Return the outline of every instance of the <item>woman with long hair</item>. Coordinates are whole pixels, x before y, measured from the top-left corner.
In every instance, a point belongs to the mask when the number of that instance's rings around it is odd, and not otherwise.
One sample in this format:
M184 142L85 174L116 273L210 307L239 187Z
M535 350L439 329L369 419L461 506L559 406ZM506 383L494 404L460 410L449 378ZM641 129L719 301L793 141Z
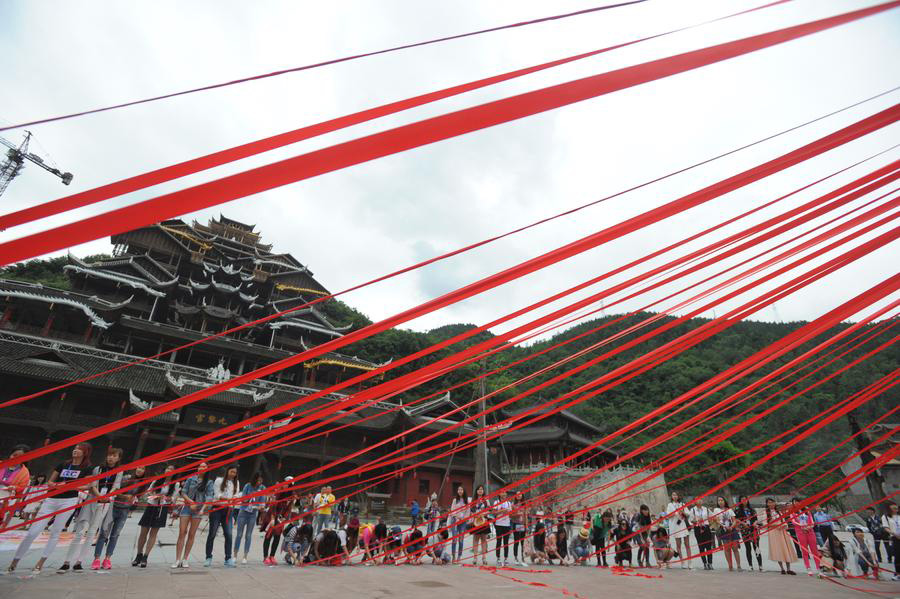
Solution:
M630 539L632 532L626 520L618 520L618 526L613 530L613 535L615 539L615 562L617 566L623 566L624 562L627 561L630 568L632 564L632 549L630 543Z
M90 503L84 503L75 519L73 537L67 551L65 560L58 571L62 572L69 571L71 561L73 571L79 571L83 570L82 562L87 560L90 555L92 541L109 513L111 504L109 497L100 498L121 486L122 476L121 472L111 476L106 476L91 483L84 499L101 498ZM109 446L104 463L97 466L90 473L95 476L103 474L118 466L121 460L122 449ZM94 565L93 569L99 569L101 564L98 560Z
M277 493L269 497L269 503L266 511L260 523L260 531L264 533L263 546L264 564L272 566L278 565L275 555L281 542L281 536L283 529L283 520L290 518L296 498L293 491L288 489ZM317 512L315 522L319 522L319 515ZM313 535L317 534L314 524ZM290 478L284 481L289 482Z
M207 494L207 489L212 483L211 474L205 461L198 465L196 473L186 480L180 490L179 495L184 504L179 517L179 532L176 547L176 559L171 568L190 568L189 557L202 517L206 510L205 498Z
M7 506L18 502L23 498L30 481L30 473L26 463L21 463L15 466L0 468L0 528L6 528L13 515L13 511L8 509ZM30 446L19 444L14 446L9 459L17 458L30 451Z
M111 569L111 558L114 553L121 530L129 516L134 502L148 491L152 483L145 466L140 465L135 468L133 476L125 481L129 487L136 483L143 483L124 493L120 493L113 498L113 507L105 516L101 524L95 548L92 569L96 570L100 567L107 569ZM106 545L105 558L101 565L100 558Z
M550 561L547 552L547 541L545 524L540 518L543 514L539 510L537 520L535 526L535 531L532 537L532 545L533 549L530 556L532 563L542 564L546 561Z
M713 570L713 558L712 554L714 539L713 533L711 527L711 511L705 506L701 502L697 502L691 509L691 522L704 570Z
M803 507L799 499L795 497L791 501L791 522L794 526L795 532L797 537L797 541L800 547L805 567L810 576L817 575L821 569L820 559L820 555L817 547L814 529L815 522L812 515L809 510ZM815 571L810 571L810 555L812 555L815 567Z
M646 505L641 505L638 511L633 518L632 530L635 532L634 540L638 547L637 561L639 566L650 567L650 527L652 523L652 519L649 507Z
M686 568L693 569L692 564L692 554L689 534L690 522L689 514L680 495L676 490L671 493L671 501L666 505L665 512L668 521L667 525L670 538L675 539L675 551L680 555L686 555ZM682 545L684 545L684 550L682 553ZM684 569L685 564L681 564Z
M518 492L514 495L512 503L513 507L510 516L510 523L512 531L513 543L513 553L514 561L520 566L526 566L525 560L526 556L524 543L528 526L528 516L522 492Z
M462 558L463 549L466 529L468 526L468 519L470 514L469 505L471 498L467 496L464 487L461 485L456 488L456 493L451 503L448 521L451 532L451 554L453 563L458 563Z
M796 559L793 547L793 542L787 527L787 519L783 516L773 498L767 498L765 502L765 508L769 555L769 559L778 563L782 574L795 575L790 566Z
M498 566L506 566L508 562L510 540L511 522L510 514L513 508L513 504L508 500L506 490L500 490L498 499L493 503L493 518L495 530L495 553ZM503 551L503 557L501 561L501 548Z
M758 517L755 509L750 506L749 499L746 495L741 495L739 499L734 511L739 523L739 528L745 549L746 557L750 570L753 571L753 561L752 557L755 552L759 572L763 572L762 559L759 544L759 536Z
M551 533L546 538L545 548L549 564L553 564L553 559L559 559L561 565L568 566L567 558L568 554L568 537L565 525L565 521L563 517L562 521L557 520L555 530L551 529Z
M717 507L712 518L718 523L718 537L721 545L724 551L729 571L734 571L733 563L736 563L737 571L742 572L739 547L740 541L740 537L738 529L738 522L735 513L730 507L727 500L720 495L717 499Z
M246 564L259 509L265 504L265 497L260 495L249 499L244 499L237 509L237 528L234 540L233 556L237 556L240 549L242 536L245 536L242 564ZM254 494L262 492L265 488L262 474L257 472L252 478L250 483L246 484L241 493L242 497L246 498Z
M32 571L37 574L41 571L46 560L52 553L58 542L60 534L66 522L65 511L73 508L78 502L78 486L43 500L38 516L40 518L46 515L60 512L50 528L50 534L40 558ZM49 478L50 487L57 487L76 482L90 475L90 466L91 446L86 443L79 443L73 448L70 460L57 466ZM33 542L46 529L49 518L44 518L34 523L17 548L15 555L8 568L9 572L15 571L20 560L30 548Z
M237 466L233 465L226 468L224 476L217 478L211 487L212 493L207 495L207 500L210 504L209 519L209 528L206 541L206 560L203 567L210 567L212 563L214 542L220 525L222 527L225 544L225 559L224 564L225 568L236 567L232 555L233 541L232 536L231 499L237 496L239 491L238 470Z
M149 555L156 542L159 529L166 526L169 512L174 503L179 484L172 481L172 473L176 467L172 465L167 465L161 477L155 480L152 484L155 488L146 497L146 507L138 523L140 530L137 542L137 554L131 565L146 568Z
M486 557L488 550L487 538L490 532L490 525L487 516L490 506L485 499L485 490L483 485L479 485L476 489L470 505L470 511L472 522L472 527L470 531L473 538L473 563L477 564L478 556L481 555L482 565L487 565Z

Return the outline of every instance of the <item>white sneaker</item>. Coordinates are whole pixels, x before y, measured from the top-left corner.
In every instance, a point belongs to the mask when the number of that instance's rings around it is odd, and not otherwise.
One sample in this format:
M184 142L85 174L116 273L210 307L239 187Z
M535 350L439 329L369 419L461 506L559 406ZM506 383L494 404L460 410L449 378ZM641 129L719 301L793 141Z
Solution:
M247 563L247 558L245 557L241 560L241 564L244 565L248 564Z
M177 562L172 563L170 567L171 569L175 569L180 568L180 561L175 561Z
M186 568L190 568L190 565L188 559L185 559L181 561L181 567Z

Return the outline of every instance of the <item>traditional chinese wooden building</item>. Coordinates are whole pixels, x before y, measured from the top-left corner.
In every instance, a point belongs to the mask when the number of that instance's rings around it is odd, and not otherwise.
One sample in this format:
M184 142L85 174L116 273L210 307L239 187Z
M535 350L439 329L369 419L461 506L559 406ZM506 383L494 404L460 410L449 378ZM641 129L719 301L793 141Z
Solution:
M275 252L251 226L221 216L205 225L172 220L113 236L113 256L88 263L71 255L65 269L72 287L66 290L0 279L0 402L98 374L144 357L144 362L0 410L0 438L5 452L13 443L24 442L35 446L63 439L133 413L142 411L344 335L350 325L333 322L322 310L313 305L230 334L165 354L169 350L303 304L329 293L308 268L289 254ZM331 353L158 416L94 441L97 453L109 444L124 447L128 457L138 458L298 399L379 365L354 356ZM269 481L317 467L424 422L451 401L448 396L411 408L383 402L356 413L343 412L337 424L347 427L245 460L241 465L242 478L261 470ZM392 467L381 470L386 479L369 491L388 505L403 505L438 491L449 500L452 482L471 487L474 465L471 451L431 463L401 476L391 476ZM328 472L335 475L372 460L371 452ZM306 410L344 400L346 394L333 394L302 407ZM48 470L62 455L47 457L30 466L34 472ZM444 428L447 423L439 421L414 434L422 436ZM393 441L375 451L375 457L401 447ZM356 477L334 483L338 486L359 484Z

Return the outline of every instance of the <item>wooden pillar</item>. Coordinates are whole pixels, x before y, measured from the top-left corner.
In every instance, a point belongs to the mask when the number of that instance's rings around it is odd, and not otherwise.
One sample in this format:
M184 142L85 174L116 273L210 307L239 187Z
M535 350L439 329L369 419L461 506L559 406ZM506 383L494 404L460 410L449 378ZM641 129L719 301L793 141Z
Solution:
M41 336L48 336L52 326L54 320L55 314L51 311L47 319L41 332ZM52 311L52 306L51 309Z
M143 453L147 437L149 436L149 429L145 428L140 432L138 443L132 461L137 460L141 458Z

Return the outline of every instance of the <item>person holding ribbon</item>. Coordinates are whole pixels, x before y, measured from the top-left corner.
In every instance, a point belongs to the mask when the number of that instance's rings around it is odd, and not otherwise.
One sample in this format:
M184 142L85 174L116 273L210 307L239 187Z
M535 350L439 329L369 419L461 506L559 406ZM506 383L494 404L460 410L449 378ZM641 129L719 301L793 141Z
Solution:
M671 501L666 505L665 512L668 522L667 526L670 538L675 539L675 549L678 554L687 556L686 560L688 569L693 569L692 564L692 556L689 533L690 523L690 519L689 510L684 507L685 505L677 491L671 492ZM682 545L684 545L684 553L682 553Z
M77 506L79 489L77 485L43 500L37 519L29 529L27 534L20 543L8 568L9 573L15 571L21 559L30 548L34 541L46 528L51 515L57 515L50 529L50 535L40 558L34 567L33 573L40 573L46 560L52 553L58 543L60 534L66 522L65 512ZM49 484L52 488L74 483L90 474L90 459L92 448L88 443L78 443L72 450L71 459L57 466L50 477Z
M11 467L4 467L0 472L0 528L6 528L13 515L13 510L8 509L8 506L21 500L30 481L30 473L25 462ZM30 451L30 447L23 444L14 446L9 459L17 458Z

